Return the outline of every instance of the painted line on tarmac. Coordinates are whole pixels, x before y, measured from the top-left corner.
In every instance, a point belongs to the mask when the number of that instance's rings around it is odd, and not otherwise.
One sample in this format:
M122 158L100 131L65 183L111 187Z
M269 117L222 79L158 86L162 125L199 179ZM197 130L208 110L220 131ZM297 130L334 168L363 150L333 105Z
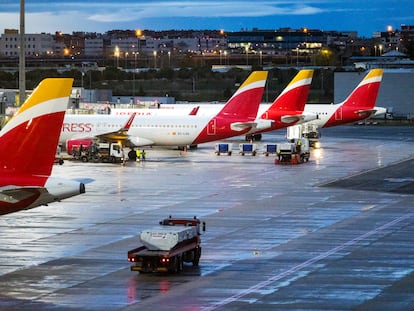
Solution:
M414 216L414 213L410 213L399 217L385 224L357 237L327 251L287 270L253 286L234 295L212 305L207 307L203 307L199 310L206 311L212 311L243 298L245 296L263 288L281 279L299 271L346 248L354 245L365 239L370 237L387 229L413 216Z

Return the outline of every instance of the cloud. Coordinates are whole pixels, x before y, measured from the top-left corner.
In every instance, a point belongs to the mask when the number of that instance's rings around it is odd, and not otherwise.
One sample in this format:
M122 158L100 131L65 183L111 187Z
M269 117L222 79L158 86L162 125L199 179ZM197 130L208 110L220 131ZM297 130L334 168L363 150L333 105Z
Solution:
M293 4L293 5L283 3L278 5L279 1L260 1L256 2L252 1L247 2L241 1L236 2L232 1L205 1L193 2L181 1L179 2L150 2L143 4L134 4L128 5L128 9L120 7L114 8L105 12L101 10L97 13L90 15L88 19L101 22L113 22L123 20L136 20L144 18L147 19L151 18L174 17L190 18L199 17L205 18L212 17L254 17L278 15L301 15L318 14L323 10L314 6Z

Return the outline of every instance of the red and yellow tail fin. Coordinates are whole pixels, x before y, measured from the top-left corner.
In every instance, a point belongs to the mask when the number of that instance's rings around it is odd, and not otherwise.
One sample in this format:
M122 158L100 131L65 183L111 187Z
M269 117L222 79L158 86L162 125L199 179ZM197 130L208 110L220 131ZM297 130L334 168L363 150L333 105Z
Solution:
M275 100L266 112L263 113L261 117L263 119L268 119L277 120L279 116L283 113L301 112L303 111L308 98L309 91L312 80L314 70L301 70L296 75L282 92Z
M73 78L49 78L42 81L27 99L15 115L5 126L0 133L0 172L14 178L18 176L49 176L52 170L59 138L61 131L64 116L68 103L72 87Z
M262 98L265 85L268 73L267 71L253 71L249 76L229 100L223 108L217 115L217 117L223 116L228 117L238 118L240 120L252 120L256 119L258 109Z
M382 79L384 69L372 69L358 85L354 90L343 103L343 107L350 107L362 110L366 110L373 109L376 101Z

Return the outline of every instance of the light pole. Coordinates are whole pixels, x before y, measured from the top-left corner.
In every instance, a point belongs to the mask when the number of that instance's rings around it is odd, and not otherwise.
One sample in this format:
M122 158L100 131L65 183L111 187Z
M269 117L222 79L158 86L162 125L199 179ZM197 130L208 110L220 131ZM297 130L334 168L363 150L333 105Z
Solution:
M157 51L154 50L153 52L154 58L154 70L156 67L156 61L157 55Z
M132 53L134 53L134 62L133 77L133 96L135 96L135 73L137 66L137 53L136 51Z
M119 65L119 61L120 51L118 46L116 44L115 48L114 55L116 58L116 66L118 69Z
M169 65L169 69L171 66L171 51L168 51L168 55Z
M140 29L136 29L138 30L135 30L135 34L137 38L138 53L140 50L140 39L142 35L142 31Z
M297 56L297 60L296 64L297 62L297 67L299 67L299 61L298 56L299 52L299 48L297 46L296 50Z
M25 2L24 0L20 0L20 26L19 43L20 47L19 54L19 103L20 107L24 103L26 95L26 88L25 55L25 43L24 39L25 35Z

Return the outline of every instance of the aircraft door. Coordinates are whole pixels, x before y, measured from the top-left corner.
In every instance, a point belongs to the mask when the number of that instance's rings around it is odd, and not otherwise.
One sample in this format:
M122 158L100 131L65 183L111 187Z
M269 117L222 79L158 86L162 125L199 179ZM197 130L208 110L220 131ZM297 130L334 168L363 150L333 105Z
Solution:
M342 112L342 107L339 107L335 112L335 120L342 120L342 114L343 110Z
M210 120L207 127L207 135L215 135L216 133L216 119L214 118Z

